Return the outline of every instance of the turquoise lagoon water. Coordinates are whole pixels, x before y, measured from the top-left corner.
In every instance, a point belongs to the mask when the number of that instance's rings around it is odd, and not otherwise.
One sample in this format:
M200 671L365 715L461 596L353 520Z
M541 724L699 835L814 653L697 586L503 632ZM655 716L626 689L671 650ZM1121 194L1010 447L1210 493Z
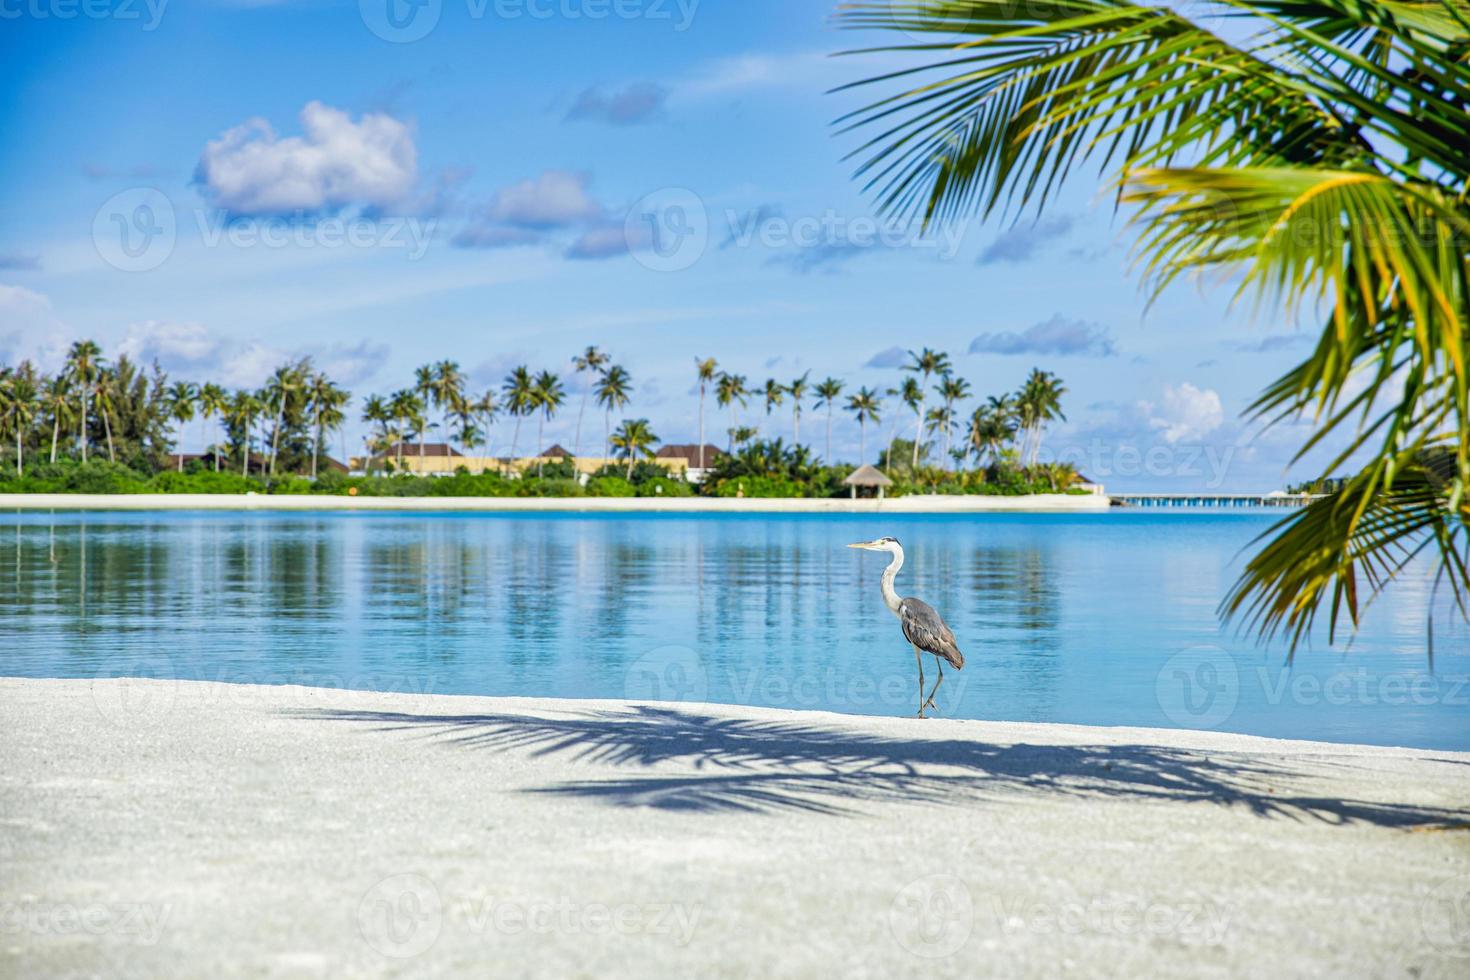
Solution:
M1288 663L1281 648L1260 648L1222 627L1215 612L1249 545L1280 513L1116 512L1103 515L759 516L405 514L25 513L0 517L0 673L33 677L144 676L430 693L704 701L886 715L912 714L917 706L915 660L877 591L886 556L845 549L847 542L894 534L909 552L898 590L930 601L952 625L967 659L963 672L947 671L936 701L948 717L1131 726L1209 728L1270 736L1470 750L1470 630L1442 607L1436 617L1433 665L1426 642L1430 581L1410 574L1373 608L1352 642L1316 643Z

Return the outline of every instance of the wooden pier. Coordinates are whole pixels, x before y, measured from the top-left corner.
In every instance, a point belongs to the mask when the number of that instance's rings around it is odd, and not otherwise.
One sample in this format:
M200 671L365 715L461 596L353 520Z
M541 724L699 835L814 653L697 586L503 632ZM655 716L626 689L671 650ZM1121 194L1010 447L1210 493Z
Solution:
M1109 495L1116 506L1159 508L1213 508L1232 509L1255 508L1284 508L1301 507L1324 496L1309 494L1287 494L1279 491L1268 493L1245 493L1223 494L1195 493L1115 493Z

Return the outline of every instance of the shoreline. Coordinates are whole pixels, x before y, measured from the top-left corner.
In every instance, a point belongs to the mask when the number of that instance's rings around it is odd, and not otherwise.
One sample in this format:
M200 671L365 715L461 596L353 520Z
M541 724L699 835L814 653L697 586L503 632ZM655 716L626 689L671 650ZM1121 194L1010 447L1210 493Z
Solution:
M0 862L0 908L10 911L0 973L137 975L460 976L493 961L547 975L683 975L717 961L733 974L968 976L980 961L992 975L1043 978L1088 962L1099 975L1461 975L1470 945L1456 900L1470 888L1464 776L1470 753L1295 742L1220 733L865 716L716 705L404 694L173 681L0 679L8 723L0 731L0 812L9 816Z
M354 497L333 495L193 494L0 494L0 510L165 511L342 511L668 513L876 514L1049 513L1107 513L1111 499L1102 495L1056 494L1012 496L962 495L914 495L887 499L813 498L619 497Z

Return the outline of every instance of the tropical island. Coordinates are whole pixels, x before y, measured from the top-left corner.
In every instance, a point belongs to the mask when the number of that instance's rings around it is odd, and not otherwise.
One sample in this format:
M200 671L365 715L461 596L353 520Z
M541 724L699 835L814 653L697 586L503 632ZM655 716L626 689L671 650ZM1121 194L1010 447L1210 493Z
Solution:
M913 353L892 388L850 390L840 378L752 381L721 369L712 357L695 361L699 442L665 445L646 418L629 417L636 387L629 371L595 346L570 359L571 376L517 365L499 385L474 393L456 361L444 360L418 367L410 387L360 398L359 419L369 427L362 455L351 455L344 430L355 407L354 395L305 358L280 365L258 391L173 379L156 363L145 368L124 355L110 359L94 341L73 343L63 369L48 376L30 362L0 367L0 494L244 494L419 498L689 497L817 499L917 495L1009 497L1100 494L1071 464L1041 460L1047 424L1062 418L1063 381L1037 368L1015 390L973 404L971 384L956 374L946 353L926 348ZM860 425L859 461L838 461L832 449L832 424L840 410ZM576 420L572 448L544 444L545 425L573 408ZM706 404L728 418L723 448L705 441ZM820 455L801 438L810 412L824 437ZM185 453L181 446L195 424L202 452ZM537 440L530 456L521 453L531 423ZM877 468L867 462L871 427Z

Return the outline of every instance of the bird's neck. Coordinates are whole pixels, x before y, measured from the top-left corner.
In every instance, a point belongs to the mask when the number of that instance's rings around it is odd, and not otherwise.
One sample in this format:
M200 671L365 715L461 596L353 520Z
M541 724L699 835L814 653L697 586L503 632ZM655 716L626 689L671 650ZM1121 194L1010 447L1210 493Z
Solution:
M904 555L902 550L895 550L889 564L885 569L881 578L881 589L885 603L894 614L898 614L901 600L896 591L894 584L896 576L904 562Z

